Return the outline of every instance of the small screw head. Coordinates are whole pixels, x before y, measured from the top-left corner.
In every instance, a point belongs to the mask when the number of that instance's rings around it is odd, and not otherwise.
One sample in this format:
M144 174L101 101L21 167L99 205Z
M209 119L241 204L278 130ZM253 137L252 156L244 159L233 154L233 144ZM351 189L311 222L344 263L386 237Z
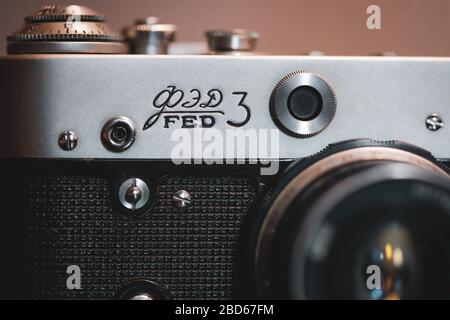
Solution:
M135 186L131 186L126 192L125 196L125 200L129 203L133 205L135 205L138 203L142 196L142 192L139 188Z
M427 117L426 122L425 121L427 128L431 131L436 131L442 128L444 125L443 119L437 114L435 112Z
M150 198L150 190L147 184L142 180L138 178L130 178L123 182L120 187L118 191L118 198L123 207L129 210L134 211L142 208L149 202Z
M172 202L175 207L181 208L185 208L190 205L191 201L192 201L192 197L189 192L188 192L185 190L179 190L174 194L172 198Z
M75 149L77 145L78 139L78 137L76 133L72 131L65 131L60 134L60 135L58 139L58 144L60 148L66 151L69 151Z

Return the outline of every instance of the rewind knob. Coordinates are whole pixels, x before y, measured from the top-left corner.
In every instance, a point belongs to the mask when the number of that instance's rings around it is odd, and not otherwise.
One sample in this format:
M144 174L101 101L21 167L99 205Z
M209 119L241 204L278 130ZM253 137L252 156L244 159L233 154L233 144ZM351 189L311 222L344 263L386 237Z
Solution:
M118 54L127 52L127 47L122 41L121 37L112 32L105 22L104 16L87 7L74 5L64 6L54 5L46 6L25 18L25 24L12 35L7 38L8 42L7 50L9 54L46 53L113 53Z

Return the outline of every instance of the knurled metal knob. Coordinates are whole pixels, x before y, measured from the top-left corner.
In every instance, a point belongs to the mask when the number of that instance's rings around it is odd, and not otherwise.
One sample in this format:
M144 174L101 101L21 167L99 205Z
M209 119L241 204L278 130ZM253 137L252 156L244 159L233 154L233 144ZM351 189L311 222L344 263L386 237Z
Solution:
M242 53L249 52L253 51L256 47L259 36L257 32L241 29L235 29L230 31L222 30L210 30L205 33L207 40L210 52L213 53Z
M46 53L126 53L127 49L122 40L122 38L110 30L105 21L104 17L93 10L83 6L72 5L66 6L53 5L46 6L25 18L25 24L12 35L8 37L8 43L7 50L9 54Z
M124 29L123 32L125 39L129 46L130 53L135 54L167 54L169 44L175 40L176 26L172 24L166 24L160 23L160 19L156 17L149 17L136 20L134 24Z
M307 138L318 134L326 128L332 121L336 113L337 103L336 94L331 84L326 78L321 75L306 71L297 71L287 75L277 84L272 93L270 103L270 111L273 119L277 126L286 133L296 137Z

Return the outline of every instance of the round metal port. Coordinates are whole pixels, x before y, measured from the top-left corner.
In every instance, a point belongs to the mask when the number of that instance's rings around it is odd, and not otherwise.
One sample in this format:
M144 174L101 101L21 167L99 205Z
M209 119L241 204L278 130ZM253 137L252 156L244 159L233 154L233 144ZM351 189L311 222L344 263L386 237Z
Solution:
M120 152L124 151L130 147L134 142L136 133L135 128L133 123L130 119L126 117L121 116L119 117L115 117L107 121L107 122L103 127L101 134L102 144L109 150L115 152Z

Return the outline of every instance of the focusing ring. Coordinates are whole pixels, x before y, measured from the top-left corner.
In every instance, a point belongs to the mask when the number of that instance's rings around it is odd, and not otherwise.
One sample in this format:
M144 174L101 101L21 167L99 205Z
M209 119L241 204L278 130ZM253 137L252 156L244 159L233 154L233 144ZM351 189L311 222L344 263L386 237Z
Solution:
M251 241L254 255L253 265L256 279L256 288L258 295L264 297L268 296L271 290L269 275L270 257L274 238L286 213L288 208L298 196L310 186L315 180L329 172L351 164L374 161L384 161L410 164L440 176L448 178L448 174L429 153L422 149L406 144L393 141L385 142L378 142L364 139L345 142L330 146L318 154L295 163L288 168L282 177L269 192L269 200L257 209L261 218L261 223L253 228L255 236Z

